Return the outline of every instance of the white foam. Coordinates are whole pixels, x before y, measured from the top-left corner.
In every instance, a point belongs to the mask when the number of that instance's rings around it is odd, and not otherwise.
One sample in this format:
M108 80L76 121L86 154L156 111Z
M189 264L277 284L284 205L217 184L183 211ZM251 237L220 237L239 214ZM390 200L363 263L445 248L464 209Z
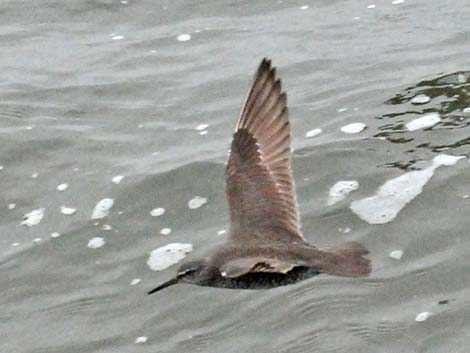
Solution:
M459 83L466 83L467 81L466 77L465 75L460 73L461 74L458 74L457 78Z
M94 249L102 247L105 243L105 240L101 237L95 237L91 239L90 239L87 245L89 248L93 248Z
M202 130L204 131L200 131L199 134L200 135L207 135L208 131L206 130Z
M165 209L163 208L156 208L152 210L151 209L150 214L151 216L156 217L163 215L165 213Z
M375 4L371 4L367 6L368 9L372 9L376 7L376 5Z
M160 234L164 235L168 235L172 232L171 228L164 228L160 230Z
M35 179L36 178L37 178L39 174L36 172L31 175L31 177Z
M55 188L59 191L64 191L68 188L68 184L67 183L64 183L60 184Z
M309 8L309 6L305 5L304 5L300 7L301 10L305 10Z
M399 260L401 259L404 253L403 250L395 250L390 252L389 256L394 259Z
M74 208L67 207L63 205L60 208L60 212L65 215L72 215L76 213L76 209Z
M0 171L4 169L4 166L2 165L0 165Z
M340 113L348 111L348 108L344 107L342 108L340 108L336 111Z
M15 203L12 203L8 204L8 209L11 210L15 209L16 208L16 204Z
M32 242L36 243L40 242L42 239L39 237L32 240L34 241Z
M366 128L366 125L364 123L356 122L357 123L352 123L341 127L341 130L343 133L352 134L360 133L362 131Z
M405 126L409 131L413 131L426 128L431 127L435 125L440 122L441 119L439 114L437 113L430 113L420 118L414 119L411 121L405 124Z
M207 129L209 125L207 124L201 124L197 125L195 129L198 131L206 130Z
M188 207L191 209L196 209L202 206L207 203L207 198L202 197L198 196L196 196L188 202Z
M391 2L393 3L391 4L396 5L401 4L405 2L404 0L395 0Z
M107 231L112 230L112 226L108 224L103 224L102 227L102 229Z
M456 156L445 154L439 154L433 158L433 162L434 166L438 167L441 166L451 166L455 165L458 161L466 157L464 156Z
M141 344L146 343L148 338L145 336L139 336L141 337L137 337L135 340L136 345L137 344Z
M226 234L226 230L224 229L220 230L216 233L219 235L221 235Z
M419 94L417 95L411 99L411 103L414 104L423 104L428 103L431 99L430 97L424 94Z
M428 319L432 314L431 312L420 312L422 313L417 314L415 318L415 321L418 322L422 322Z
M329 206L333 205L338 202L344 200L349 193L353 191L358 189L359 185L358 181L352 180L347 181L339 181L333 185L330 189L327 203Z
M110 210L112 207L114 203L114 199L108 198L104 198L98 202L93 210L91 217L91 219L101 219L109 215Z
M119 184L124 178L124 176L122 175L119 175L115 176L111 179L114 184Z
M19 242L15 242L11 244L13 247L16 247L20 245L20 243Z
M52 232L50 236L53 238L56 238L60 236L61 234L58 232L53 232L53 234Z
M182 260L187 254L193 250L192 244L175 243L171 243L167 245L156 249L151 252L147 264L152 270L157 271L161 271Z
M436 169L441 166L451 166L457 163L457 161L466 157L441 154L435 157L430 166L424 169L416 171L410 171L388 181L379 188L375 195L359 200L352 202L350 206L351 210L362 219L371 224L383 224L392 221L404 207L422 192L423 188L433 175Z
M134 279L130 282L131 287L132 286L134 286L140 283L141 281L141 279L140 278L136 278Z
M113 40L120 40L124 39L124 36L122 35L114 35L110 38Z
M191 35L189 34L180 34L177 38L178 41L182 42L189 41L191 39Z
M470 113L470 107L465 108L463 109L463 113Z
M44 216L44 212L45 210L44 208L40 208L38 209L33 210L30 212L25 214L24 217L23 222L22 220L21 224L24 225L31 227L40 223Z
M307 132L305 136L307 138L311 138L316 136L322 133L322 129L320 128L315 128L317 129L313 129Z

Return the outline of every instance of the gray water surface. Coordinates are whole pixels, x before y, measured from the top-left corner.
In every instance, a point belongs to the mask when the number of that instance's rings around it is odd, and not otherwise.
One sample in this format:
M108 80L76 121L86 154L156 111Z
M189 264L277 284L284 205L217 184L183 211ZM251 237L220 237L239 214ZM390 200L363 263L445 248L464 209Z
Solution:
M21 1L4 0L0 4L0 229L0 352L119 352L361 352L409 352L460 353L469 351L470 333L470 218L470 171L467 157L452 166L439 168L417 196L388 224L369 224L350 211L350 203L373 195L382 184L412 170L422 170L437 154L470 155L470 71L470 5L469 1L406 0L398 5L388 1L177 1L119 0ZM202 256L228 236L217 232L227 228L228 216L224 193L224 165L234 126L255 69L263 57L272 57L288 93L294 148L293 164L304 236L317 246L355 240L370 248L374 271L368 279L346 279L321 276L293 285L267 291L228 290L179 285L148 297L145 292L174 275L174 266L160 272L151 271L146 263L152 250L170 243L192 243L195 249L187 258ZM335 205L327 206L328 190L339 180L357 180L360 187ZM437 125L423 130L406 131L406 122L436 111L442 119ZM103 197L116 200L108 218L91 220L93 208ZM25 213L44 207L44 218L31 228L21 224ZM339 128L358 121L368 126L359 134L344 134ZM188 208L187 202L196 196L207 198L208 203L197 209ZM410 100L419 93L427 95L431 102L415 106ZM91 238L102 237L106 243L95 250L86 246ZM61 205L77 209L75 214L66 216L60 212ZM152 217L149 212L158 206L167 210L162 216ZM306 139L307 130L322 128L322 134ZM393 250L404 250L400 261L388 256ZM424 322L415 321L417 314L432 313ZM209 125L204 136L195 128L202 123ZM118 185L111 181L118 174L125 177ZM55 190L62 182L70 186L63 192ZM180 34L190 34L190 40L178 41ZM172 228L169 235L160 235L161 228ZM148 338L145 343L134 343L139 336Z

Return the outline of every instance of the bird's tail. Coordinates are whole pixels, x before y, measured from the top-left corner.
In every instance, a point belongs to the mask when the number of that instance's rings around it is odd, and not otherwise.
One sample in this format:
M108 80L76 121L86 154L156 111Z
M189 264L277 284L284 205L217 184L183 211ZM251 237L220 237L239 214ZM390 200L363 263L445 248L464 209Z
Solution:
M320 248L326 255L322 262L321 271L323 273L336 276L349 277L359 277L368 276L371 271L371 261L365 257L369 252L363 245L355 242L349 242L336 246L326 247Z

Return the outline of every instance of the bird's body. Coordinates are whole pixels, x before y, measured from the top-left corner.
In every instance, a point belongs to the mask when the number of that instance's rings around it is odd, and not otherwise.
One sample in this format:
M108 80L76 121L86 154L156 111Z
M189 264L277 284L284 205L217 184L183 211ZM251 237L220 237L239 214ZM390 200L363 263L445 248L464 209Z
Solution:
M216 249L206 258L185 263L179 269L176 277L148 292L153 293L170 285L182 282L214 287L246 289L265 289L293 283L323 273L337 276L350 277L367 276L370 272L370 260L364 257L368 252L363 245L353 242L337 246L318 248L306 242L301 232L293 178L291 169L290 130L287 108L287 99L270 61L264 59L259 68L236 126L226 170L226 192L230 213L230 237L226 243Z

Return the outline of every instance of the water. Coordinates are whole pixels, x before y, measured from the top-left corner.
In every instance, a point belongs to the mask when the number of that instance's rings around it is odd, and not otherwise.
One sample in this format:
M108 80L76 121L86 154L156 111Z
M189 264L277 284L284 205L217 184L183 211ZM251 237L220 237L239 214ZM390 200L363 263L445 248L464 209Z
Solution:
M0 3L1 90L0 113L0 274L0 347L2 352L358 352L466 352L470 341L469 232L470 192L468 158L453 166L437 168L421 192L387 224L368 224L349 209L351 202L375 195L380 186L406 172L428 168L433 158L442 153L457 156L469 154L470 58L468 21L470 4L463 0L449 2L417 0L393 1L204 1L191 4L183 1L7 1ZM269 291L240 291L177 285L151 297L145 292L174 275L174 267L156 273L146 265L151 251L171 243L191 243L195 249L186 258L202 256L214 245L225 240L228 216L224 195L224 164L233 128L255 68L265 55L277 65L288 95L293 129L293 164L305 237L314 244L324 245L356 240L369 247L375 270L369 279L317 278ZM329 189L340 180L356 180L360 187L332 206L327 206ZM432 127L409 132L404 124L436 111L442 120ZM115 201L104 219L91 220L93 208L106 197ZM44 207L44 217L34 226L21 225L24 214ZM364 123L367 129L355 134L344 134L339 128L352 123ZM206 198L208 203L193 209L187 205L194 197ZM411 100L421 93L431 101L414 105ZM391 251L403 250L401 259L390 258ZM149 212L162 207L165 213L155 218ZM320 134L306 139L307 131L322 129ZM77 210L72 215L61 214L61 207ZM159 233L165 228L172 230L167 236ZM55 189L62 184L69 186L61 192Z

